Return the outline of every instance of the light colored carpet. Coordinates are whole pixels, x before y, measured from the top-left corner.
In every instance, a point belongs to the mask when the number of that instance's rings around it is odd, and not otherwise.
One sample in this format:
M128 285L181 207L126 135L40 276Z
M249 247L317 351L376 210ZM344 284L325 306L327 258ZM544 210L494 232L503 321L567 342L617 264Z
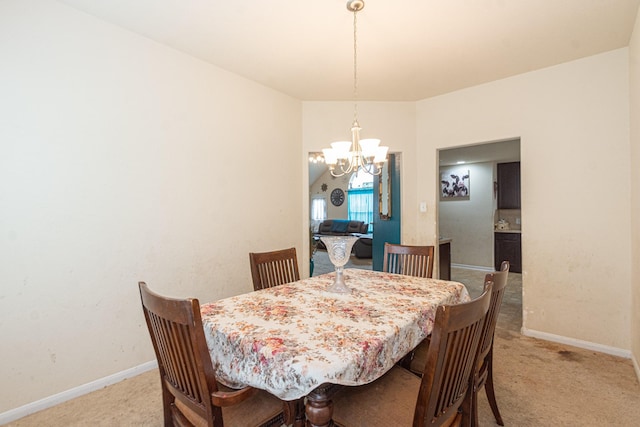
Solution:
M518 311L520 290L516 287L521 275L510 274L510 296L505 298L500 314L494 347L494 379L498 404L506 427L551 426L640 426L640 386L630 360L572 347L520 336L521 317L508 311ZM7 424L16 427L60 426L162 426L162 416L160 386L158 374L155 370ZM479 294L485 273L469 270L453 269L451 279L465 283L473 297ZM496 425L483 392L478 398L480 427Z

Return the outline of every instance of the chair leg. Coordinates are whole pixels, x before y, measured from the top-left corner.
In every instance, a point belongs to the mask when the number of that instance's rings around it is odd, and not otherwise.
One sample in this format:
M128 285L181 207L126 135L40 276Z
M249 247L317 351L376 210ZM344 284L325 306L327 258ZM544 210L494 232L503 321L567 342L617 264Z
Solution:
M488 357L488 366L487 379L485 385L485 390L489 404L491 408L496 421L500 426L505 426L498 408L497 403L495 396L492 373L492 356L493 348L491 348Z
M414 354L415 350L413 350L410 352L397 362L397 365L410 371L411 371L411 363L414 357Z
M479 427L478 416L478 412L477 395L478 389L477 391L473 383L470 388L471 389L470 408L470 414L469 425L472 427Z
M459 410L461 416L459 426L464 427L472 427L477 425L477 413L475 408L477 408L476 402L474 401L476 393L474 391L472 382L470 381L468 390L462 403Z
M177 412L173 403L175 399L173 395L167 390L163 380L161 377L162 397L163 401L163 405L164 427L174 427L174 408Z

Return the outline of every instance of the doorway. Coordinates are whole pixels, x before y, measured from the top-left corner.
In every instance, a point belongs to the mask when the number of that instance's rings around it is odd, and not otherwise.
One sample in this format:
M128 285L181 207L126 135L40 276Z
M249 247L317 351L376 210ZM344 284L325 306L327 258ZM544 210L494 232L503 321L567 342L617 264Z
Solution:
M482 143L439 150L438 155L439 167L437 180L439 184L438 211L438 232L440 239L451 239L451 279L465 284L473 297L480 295L486 273L494 271L495 259L495 225L503 215L513 215L512 226L521 229L521 209L507 211L498 209L497 171L499 163L520 162L520 138L506 140ZM519 332L522 325L522 283L520 274L510 271L508 291L501 314L507 326ZM452 187L463 188L456 195ZM463 181L461 185L456 184Z
M309 153L309 201L310 223L309 238L310 272L313 268L313 275L323 274L334 270L323 250L323 245L318 243L319 238L317 232L320 224L326 219L350 219L364 220L364 217L349 210L349 201L364 189L353 188L352 174L336 177L332 176L322 158L322 153ZM346 268L382 269L384 242L400 243L401 195L400 169L401 165L401 153L388 154L384 183L381 187L381 176L373 176L373 218L369 222L368 233L359 235L364 246L368 246L368 250L356 250L355 244L351 260L347 263ZM332 200L331 194L337 190L345 196L341 200ZM380 214L381 206L385 213Z

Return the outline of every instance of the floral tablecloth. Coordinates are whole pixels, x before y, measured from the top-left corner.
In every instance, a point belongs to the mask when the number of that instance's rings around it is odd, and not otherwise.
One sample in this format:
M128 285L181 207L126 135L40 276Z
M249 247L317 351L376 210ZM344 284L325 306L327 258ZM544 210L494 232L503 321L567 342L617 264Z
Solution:
M428 279L356 269L346 269L345 274L346 283L352 290L352 294L336 294L325 291L333 282L336 273L328 274L241 295L202 305L201 309L206 339L219 382L238 389L247 385L266 390L284 400L293 400L304 396L321 384L361 385L372 381L381 376L431 332L437 305L469 301L469 294L462 283Z

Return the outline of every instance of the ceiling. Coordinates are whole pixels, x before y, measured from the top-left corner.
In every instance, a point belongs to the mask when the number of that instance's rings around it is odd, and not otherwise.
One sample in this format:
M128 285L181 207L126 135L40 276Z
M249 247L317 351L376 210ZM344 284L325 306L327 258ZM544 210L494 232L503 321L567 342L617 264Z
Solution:
M366 0L366 7L358 15L358 99L381 101L414 101L627 46L629 41L640 0L407 0L401 1ZM301 100L349 100L353 98L353 14L346 9L346 0L251 0L231 1L209 0L59 0L63 3Z
M358 15L358 99L380 101L415 101L627 46L629 42L640 0L407 0L401 1L366 0L366 6ZM59 0L67 5L301 100L324 101L353 99L353 14L346 9L346 0L250 0L232 1L210 0ZM441 165L454 164L462 154L467 162L495 160L491 144L484 148L472 147L440 151ZM310 182L325 171L325 166L311 166Z

